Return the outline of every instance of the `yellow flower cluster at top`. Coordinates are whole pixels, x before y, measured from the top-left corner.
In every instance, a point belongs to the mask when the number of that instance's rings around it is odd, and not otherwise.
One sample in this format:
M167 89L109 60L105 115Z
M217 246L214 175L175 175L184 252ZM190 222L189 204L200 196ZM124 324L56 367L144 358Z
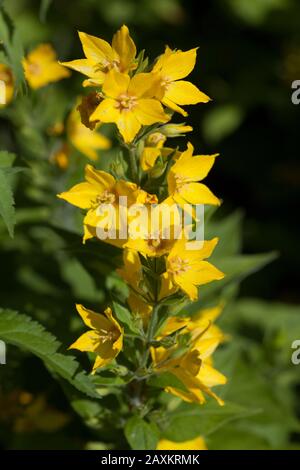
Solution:
M184 151L166 146L166 139L185 135L193 129L186 125L169 123L174 112L188 116L182 106L208 102L210 98L189 81L184 80L195 67L197 48L186 51L167 49L150 66L142 54L137 55L136 47L127 27L123 25L113 37L111 45L102 39L79 32L85 58L59 63L86 76L82 86L94 88L92 92L84 97L79 108L82 123L89 129L105 123L113 123L117 126L119 142L124 152L117 172L114 166L109 173L86 164L85 180L57 196L84 211L84 242L97 236L97 229L102 220L98 210L105 204L110 204L119 216L121 209L121 198L127 196L127 209L136 204L145 206L148 214L158 211L162 205L173 206L184 211L189 203L191 220L196 221L194 206L202 204L219 205L220 201L202 181L211 169L218 155L195 155L192 144L188 143ZM214 397L222 406L223 402L210 388L225 383L225 377L212 366L211 354L225 337L213 322L222 309L219 305L187 318L183 311L172 315L172 307L162 325L160 321L161 308L183 300L195 301L198 297L198 286L224 278L223 273L208 261L218 242L217 238L203 242L200 248L195 240L188 240L184 232L181 237L174 237L177 222L175 213L171 221L158 217L159 223L154 233L149 231L148 223L142 226L140 238L110 236L104 241L122 248L124 266L117 271L129 287L127 305L133 320L139 322L144 351L140 355L139 375L146 369L146 376L168 372L174 377L174 383L166 387L166 391L189 402L204 403L204 394ZM126 353L124 328L116 319L116 313L107 307L103 316L78 304L77 309L84 322L90 328L71 347L84 351L94 352L96 356L93 373L115 360L120 352ZM117 234L122 230L116 218L106 228ZM133 218L126 211L126 217Z
M195 66L197 49L193 49L187 52L172 50L167 46L164 54L160 56L149 72L140 72L136 55L136 47L130 35L127 27L123 25L113 38L112 45L102 39L80 32L79 35L86 58L63 63L61 64L80 72L88 77L83 83L84 86L92 86L101 87L101 101L90 116L90 121L99 121L107 123L115 123L125 142L132 142L140 130L142 126L149 126L158 123L167 123L171 116L164 111L163 105L186 116L188 114L179 106L209 102L209 97L202 92L193 84L182 79L189 75Z

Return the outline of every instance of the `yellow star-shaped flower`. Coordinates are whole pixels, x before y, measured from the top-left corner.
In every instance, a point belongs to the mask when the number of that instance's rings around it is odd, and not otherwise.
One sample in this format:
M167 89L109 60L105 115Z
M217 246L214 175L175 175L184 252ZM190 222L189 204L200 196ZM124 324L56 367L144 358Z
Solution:
M123 346L123 337L124 333L123 329L115 319L110 308L107 308L103 314L99 314L80 305L76 305L77 310L84 322L91 330L88 331L81 336L70 346L70 349L77 349L84 352L95 352L97 356L91 373L95 373L97 369L106 365L112 361L120 352Z

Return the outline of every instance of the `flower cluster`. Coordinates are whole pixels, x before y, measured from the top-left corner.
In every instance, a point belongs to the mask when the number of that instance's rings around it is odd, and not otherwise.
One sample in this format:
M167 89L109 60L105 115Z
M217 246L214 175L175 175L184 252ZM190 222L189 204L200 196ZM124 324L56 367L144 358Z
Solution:
M85 324L90 328L70 347L95 353L94 373L103 368L112 366L119 354L124 355L129 385L138 380L146 388L148 378L168 373L173 378L164 390L188 402L204 403L206 395L213 396L221 406L223 402L210 388L226 383L226 378L213 367L211 355L225 337L214 323L222 308L217 306L204 310L193 316L187 316L182 306L199 298L198 286L223 278L224 274L208 261L218 242L217 237L200 243L183 228L179 214L190 217L190 229L198 220L196 205L219 205L220 201L203 182L218 155L194 155L194 147L188 142L184 151L165 145L169 138L182 136L193 130L189 125L169 123L174 113L187 117L187 111L181 106L209 102L209 97L186 79L195 66L197 49L186 51L167 49L151 65L142 52L137 55L136 47L125 25L114 36L111 45L102 39L79 32L85 58L60 63L59 67L65 66L86 76L82 86L93 89L82 98L77 110L72 115L69 122L78 122L80 112L82 125L88 131L109 122L116 125L123 157L113 164L110 171L104 171L87 164L85 170L85 180L57 196L84 211L83 228L84 234L83 241L99 238L99 228L106 233L105 242L123 249L123 266L117 271L128 287L127 301L121 306L130 314L125 328L120 315L109 306L101 315L78 304L77 309ZM82 130L81 139L72 139L75 146L86 146L88 139ZM102 209L108 206L114 210L114 217L104 218ZM169 219L160 210L164 207L176 207ZM143 207L142 223L132 208ZM125 218L131 228L124 233L121 221ZM157 224L148 224L155 214ZM135 350L134 359L129 352L134 346ZM133 236L133 225L138 233Z

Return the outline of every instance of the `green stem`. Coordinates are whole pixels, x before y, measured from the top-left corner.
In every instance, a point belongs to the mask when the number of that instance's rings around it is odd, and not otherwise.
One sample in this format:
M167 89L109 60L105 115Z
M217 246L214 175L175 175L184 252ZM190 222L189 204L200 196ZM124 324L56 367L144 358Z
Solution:
M132 180L133 182L137 183L139 182L138 173L138 168L137 164L135 147L129 147L129 156L130 168Z

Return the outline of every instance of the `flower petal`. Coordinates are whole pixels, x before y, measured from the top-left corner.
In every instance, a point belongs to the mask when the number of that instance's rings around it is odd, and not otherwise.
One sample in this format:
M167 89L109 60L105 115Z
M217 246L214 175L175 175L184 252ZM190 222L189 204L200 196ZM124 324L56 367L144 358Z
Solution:
M128 88L128 92L134 96L138 97L151 98L155 96L159 92L160 86L160 81L159 76L152 73L141 73L134 75L132 79Z
M70 138L72 144L82 153L89 158L93 160L97 160L98 156L97 149L105 149L109 148L111 144L109 140L106 136L100 134L87 128L85 128L87 132L78 133L71 137Z
M137 118L142 125L151 125L158 122L167 122L170 118L166 113L165 115L162 105L157 100L153 99L140 99L134 109L134 112Z
M57 197L65 200L71 204L82 209L89 209L91 206L91 201L94 200L98 193L97 188L88 182L84 182L78 184L74 186L68 191L58 194Z
M97 331L93 330L89 330L78 338L69 348L70 349L77 349L83 352L95 352L101 340L99 337L99 333Z
M113 98L118 98L120 94L126 93L130 82L130 78L128 74L121 73L114 69L107 73L103 86L103 91L108 97Z
M174 111L179 113L183 116L185 117L189 114L187 112L172 101L164 96L162 99L162 103L169 108Z
M67 67L71 69L79 72L89 77L93 77L95 76L99 77L103 77L104 80L105 74L102 72L95 73L95 70L93 64L87 59L79 59L77 60L70 61L64 62L59 62L60 65Z
M85 177L86 179L90 184L97 185L96 190L97 188L97 193L98 195L101 190L109 189L113 187L115 183L115 178L110 174L104 171L98 170L97 170L91 165L86 165L85 170Z
M141 125L139 121L136 116L136 113L131 111L124 111L119 114L119 117L117 121L117 126L123 138L126 143L131 142L135 137L139 131L141 127Z
M91 310L86 308L82 305L80 304L76 304L76 308L78 312L85 324L89 327L94 330L101 330L110 331L112 328L112 324L106 316L102 314L97 313Z
M114 57L112 48L109 43L101 39L83 32L78 32L81 43L86 57L96 64L101 63L103 59L113 60Z
M220 200L211 192L207 186L201 183L188 183L184 185L177 188L178 194L187 202L191 204L208 204L220 206Z
M113 99L107 98L102 101L101 102L96 109L92 114L90 117L90 121L95 121L99 120L105 123L117 122L119 118L120 114L119 108L118 110L116 106L116 101Z
M161 74L167 77L172 80L178 80L186 77L193 70L196 61L197 47L188 51L175 51L167 52L167 56L165 58L162 63Z
M164 99L167 99L179 105L185 105L201 103L206 103L211 100L207 95L200 91L196 86L191 83L187 81L180 80L180 81L171 82L164 96Z
M197 376L197 377L200 381L204 383L204 385L208 387L212 387L218 385L223 385L227 383L227 378L221 373L209 365L204 362L201 366L200 371Z
M129 33L129 31L126 25L124 25L113 35L112 45L113 49L117 52L120 58L121 71L128 71L136 55L136 46Z

